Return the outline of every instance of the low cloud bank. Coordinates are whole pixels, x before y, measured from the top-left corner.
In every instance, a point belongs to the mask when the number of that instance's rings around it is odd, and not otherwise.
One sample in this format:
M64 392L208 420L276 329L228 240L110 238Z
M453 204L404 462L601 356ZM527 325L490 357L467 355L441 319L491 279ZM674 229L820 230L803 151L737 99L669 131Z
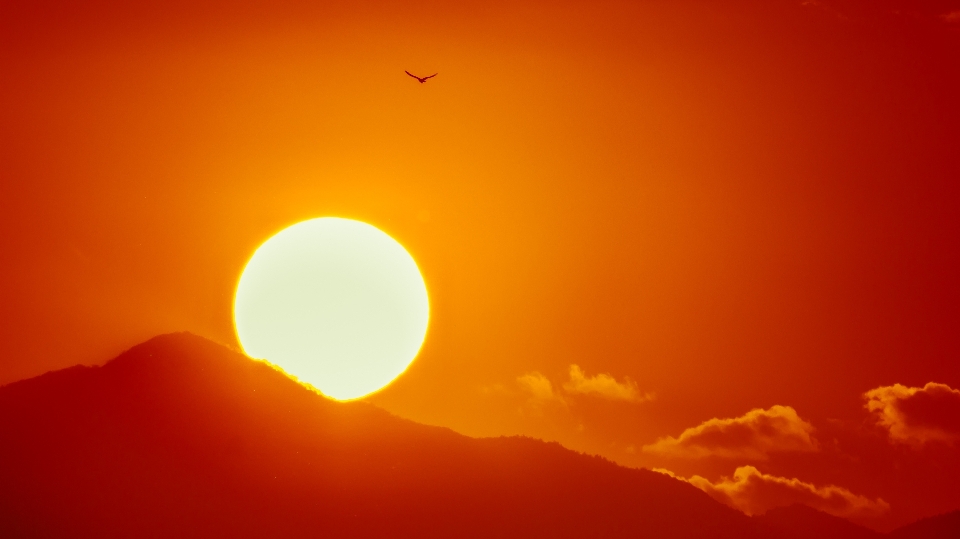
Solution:
M776 405L768 409L753 409L741 417L723 419L715 418L683 431L678 437L665 437L652 444L643 447L644 452L668 457L697 459L712 456L741 459L766 460L771 452L809 452L818 450L817 441L810 435L814 430L813 426L799 417L793 407Z
M839 517L867 517L876 516L889 511L890 505L881 498L872 499L856 494L845 488L833 485L819 486L793 478L787 478L764 474L752 466L737 467L732 478L724 477L715 483L699 476L694 476L689 479L677 476L667 470L660 469L656 470L696 486L718 501L740 510L749 515L761 514L773 508L800 503Z

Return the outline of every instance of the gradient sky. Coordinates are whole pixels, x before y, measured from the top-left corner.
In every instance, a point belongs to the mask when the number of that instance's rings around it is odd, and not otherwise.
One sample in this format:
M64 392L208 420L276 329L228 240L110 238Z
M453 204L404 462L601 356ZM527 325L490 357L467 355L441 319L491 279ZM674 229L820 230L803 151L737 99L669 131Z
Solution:
M99 363L158 333L186 330L237 347L230 307L239 272L255 248L278 230L304 219L329 215L365 220L398 239L418 261L431 294L432 318L426 345L409 372L369 400L401 416L475 435L528 434L635 466L665 468L748 512L762 499L802 500L882 530L960 505L960 305L960 1L812 1L772 0L605 2L170 2L130 5L108 2L5 1L0 9L0 298L0 385L79 363ZM440 74L422 86L404 73Z

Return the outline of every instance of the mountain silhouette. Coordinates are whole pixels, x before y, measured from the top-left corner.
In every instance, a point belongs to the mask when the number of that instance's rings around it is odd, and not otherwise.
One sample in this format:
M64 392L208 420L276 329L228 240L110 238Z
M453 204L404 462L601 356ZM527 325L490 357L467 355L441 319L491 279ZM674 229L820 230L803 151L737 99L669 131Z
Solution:
M774 508L761 515L752 517L765 527L779 535L783 539L804 539L808 538L829 539L882 539L885 535L855 524L845 519L831 515L802 504L795 504L790 506Z
M803 509L789 508L753 518L718 503L691 485L656 472L621 467L601 458L576 453L558 445L521 437L476 439L399 418L367 403L330 401L268 365L188 333L159 336L131 349L101 367L74 367L0 387L0 538L334 537L338 538L601 537L785 539L795 537L834 537L813 526L800 529L795 519L815 521ZM863 530L843 520L827 518L838 529ZM797 526L802 535L784 535L784 527ZM917 539L925 535L903 535L903 539Z
M545 537L762 537L749 517L720 504L692 486L655 472L620 467L602 458L582 455L556 445L521 437L476 439L401 419L364 402L333 402L302 386L271 367L191 334L160 336L129 350L102 367L75 367L0 387L0 478L0 537Z
M960 510L944 514L926 518L900 528L892 532L889 536L890 539L955 539L960 537Z

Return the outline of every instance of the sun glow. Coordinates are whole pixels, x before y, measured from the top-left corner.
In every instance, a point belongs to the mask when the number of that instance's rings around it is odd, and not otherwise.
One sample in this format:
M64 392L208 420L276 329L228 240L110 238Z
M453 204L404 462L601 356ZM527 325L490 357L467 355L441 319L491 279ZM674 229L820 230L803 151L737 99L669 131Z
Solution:
M429 305L425 283L413 258L399 243L375 227L355 220L327 217L305 221L286 228L260 246L245 267L239 281L234 302L234 315L237 337L248 356L265 359L326 395L339 400L356 399L381 389L403 372L415 358L425 338L429 315Z

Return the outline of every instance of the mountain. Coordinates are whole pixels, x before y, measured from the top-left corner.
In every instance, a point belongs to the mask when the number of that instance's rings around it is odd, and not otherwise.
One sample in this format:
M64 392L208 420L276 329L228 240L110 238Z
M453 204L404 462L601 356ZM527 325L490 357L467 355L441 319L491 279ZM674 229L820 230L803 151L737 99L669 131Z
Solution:
M557 445L520 437L476 439L401 419L364 402L333 402L302 386L275 369L194 335L176 334L157 337L131 349L102 367L75 367L0 387L0 537L32 538L207 537L525 537L769 538L749 517L716 502L692 486L659 473L621 467L603 459L574 452Z
M925 519L884 535L802 505L777 508L752 518L718 503L690 485L658 473L621 467L601 458L577 453L554 444L521 437L475 439L401 419L364 402L334 402L308 389L268 365L191 334L162 335L131 349L101 367L75 367L0 387L0 538L224 537L600 537L794 539L936 539L960 537L960 511Z
M885 535L855 524L843 518L831 515L802 504L788 506L775 508L753 518L764 527L775 532L784 539L882 539Z
M895 530L889 534L889 539L957 539L960 535L960 510L923 519Z

